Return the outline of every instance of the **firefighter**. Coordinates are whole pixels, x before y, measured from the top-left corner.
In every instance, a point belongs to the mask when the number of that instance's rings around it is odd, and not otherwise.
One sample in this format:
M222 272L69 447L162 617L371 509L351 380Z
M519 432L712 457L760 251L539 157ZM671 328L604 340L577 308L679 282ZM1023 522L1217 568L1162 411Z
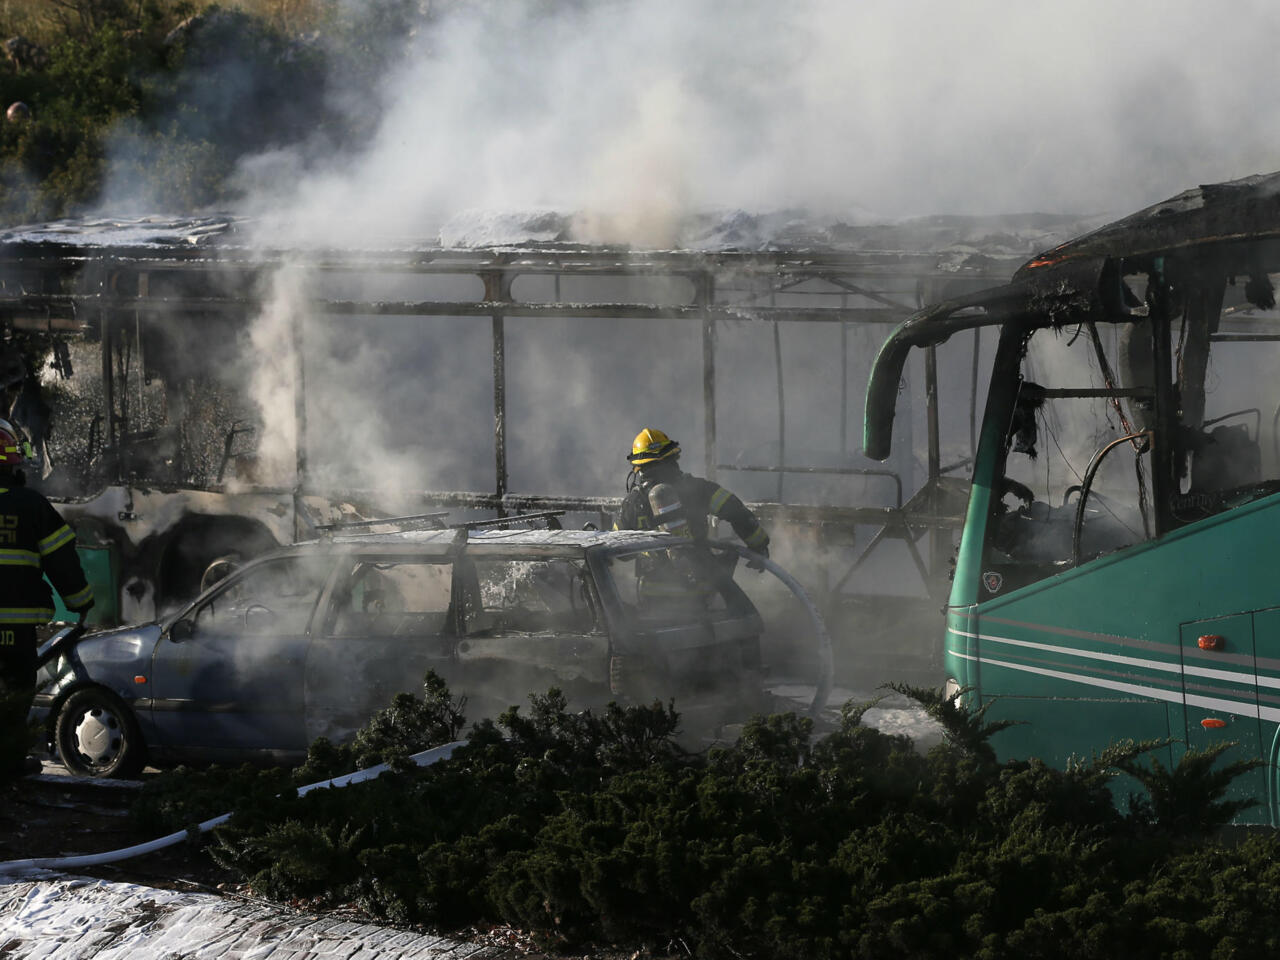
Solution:
M646 427L636 436L628 460L633 467L628 479L628 488L615 529L660 529L686 536L700 542L707 540L710 515L726 520L746 546L762 557L768 557L769 537L755 516L738 497L714 482L682 472L679 467L680 446L660 430ZM754 561L748 564L754 569L763 569L763 565Z
M75 534L44 496L26 487L22 441L15 426L0 419L0 705L0 739L9 750L0 752L0 773L22 772L25 755L25 723L35 689L36 669L36 628L52 619L55 609L45 574L59 592L67 609L82 619L95 602L75 549Z

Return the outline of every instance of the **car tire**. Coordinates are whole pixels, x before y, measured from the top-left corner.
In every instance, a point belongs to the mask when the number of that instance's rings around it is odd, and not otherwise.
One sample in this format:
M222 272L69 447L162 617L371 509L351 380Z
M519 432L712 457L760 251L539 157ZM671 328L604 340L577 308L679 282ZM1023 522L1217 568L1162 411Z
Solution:
M129 708L117 697L102 688L90 688L75 692L61 706L55 723L54 742L59 759L73 775L87 777L106 777L127 778L135 775L142 769L145 759L145 748L137 722Z

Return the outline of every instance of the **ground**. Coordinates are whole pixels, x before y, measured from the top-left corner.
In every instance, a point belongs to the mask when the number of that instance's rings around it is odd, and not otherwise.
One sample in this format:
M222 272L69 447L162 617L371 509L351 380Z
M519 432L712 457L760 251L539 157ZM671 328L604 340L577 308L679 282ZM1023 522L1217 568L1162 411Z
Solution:
M0 861L93 854L116 850L157 839L153 831L140 831L132 825L127 811L136 787L116 782L84 781L69 777L56 766L46 763L46 772L0 788ZM239 883L233 874L217 865L197 845L185 841L164 850L112 864L74 868L77 874L176 889L228 890Z

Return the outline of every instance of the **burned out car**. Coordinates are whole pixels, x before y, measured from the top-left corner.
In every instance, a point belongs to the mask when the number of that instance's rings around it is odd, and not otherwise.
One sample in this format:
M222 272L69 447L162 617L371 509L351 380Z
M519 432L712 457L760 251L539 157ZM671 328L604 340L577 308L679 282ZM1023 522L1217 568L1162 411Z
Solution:
M94 776L128 776L149 761L298 761L317 737L343 742L398 693L420 691L424 674L433 669L466 699L469 720L492 715L554 685L576 706L674 699L688 729L742 717L765 707L760 650L761 618L750 600L708 551L678 537L654 533L532 530L487 531L432 530L328 538L283 548L240 568L171 616L149 624L92 634L57 652L43 668L33 713L46 725L52 747L72 773Z

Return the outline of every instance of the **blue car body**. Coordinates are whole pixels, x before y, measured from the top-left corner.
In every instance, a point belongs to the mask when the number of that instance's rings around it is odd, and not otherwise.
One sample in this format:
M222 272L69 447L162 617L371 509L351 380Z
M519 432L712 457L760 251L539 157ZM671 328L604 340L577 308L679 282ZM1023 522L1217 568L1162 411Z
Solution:
M335 537L286 547L247 564L174 613L156 622L87 635L59 650L42 669L33 714L48 730L51 744L73 773L124 776L142 764L196 761L297 762L317 736L343 742L398 693L419 691L426 671L434 670L468 701L467 717L490 716L554 685L580 706L599 706L611 700L678 699L691 710L741 709L745 699L763 696L759 643L762 624L754 605L726 574L700 580L688 572L693 544L667 534L570 531L503 531L459 537L457 530ZM663 586L690 586L683 602L655 601L651 585L660 579Z

